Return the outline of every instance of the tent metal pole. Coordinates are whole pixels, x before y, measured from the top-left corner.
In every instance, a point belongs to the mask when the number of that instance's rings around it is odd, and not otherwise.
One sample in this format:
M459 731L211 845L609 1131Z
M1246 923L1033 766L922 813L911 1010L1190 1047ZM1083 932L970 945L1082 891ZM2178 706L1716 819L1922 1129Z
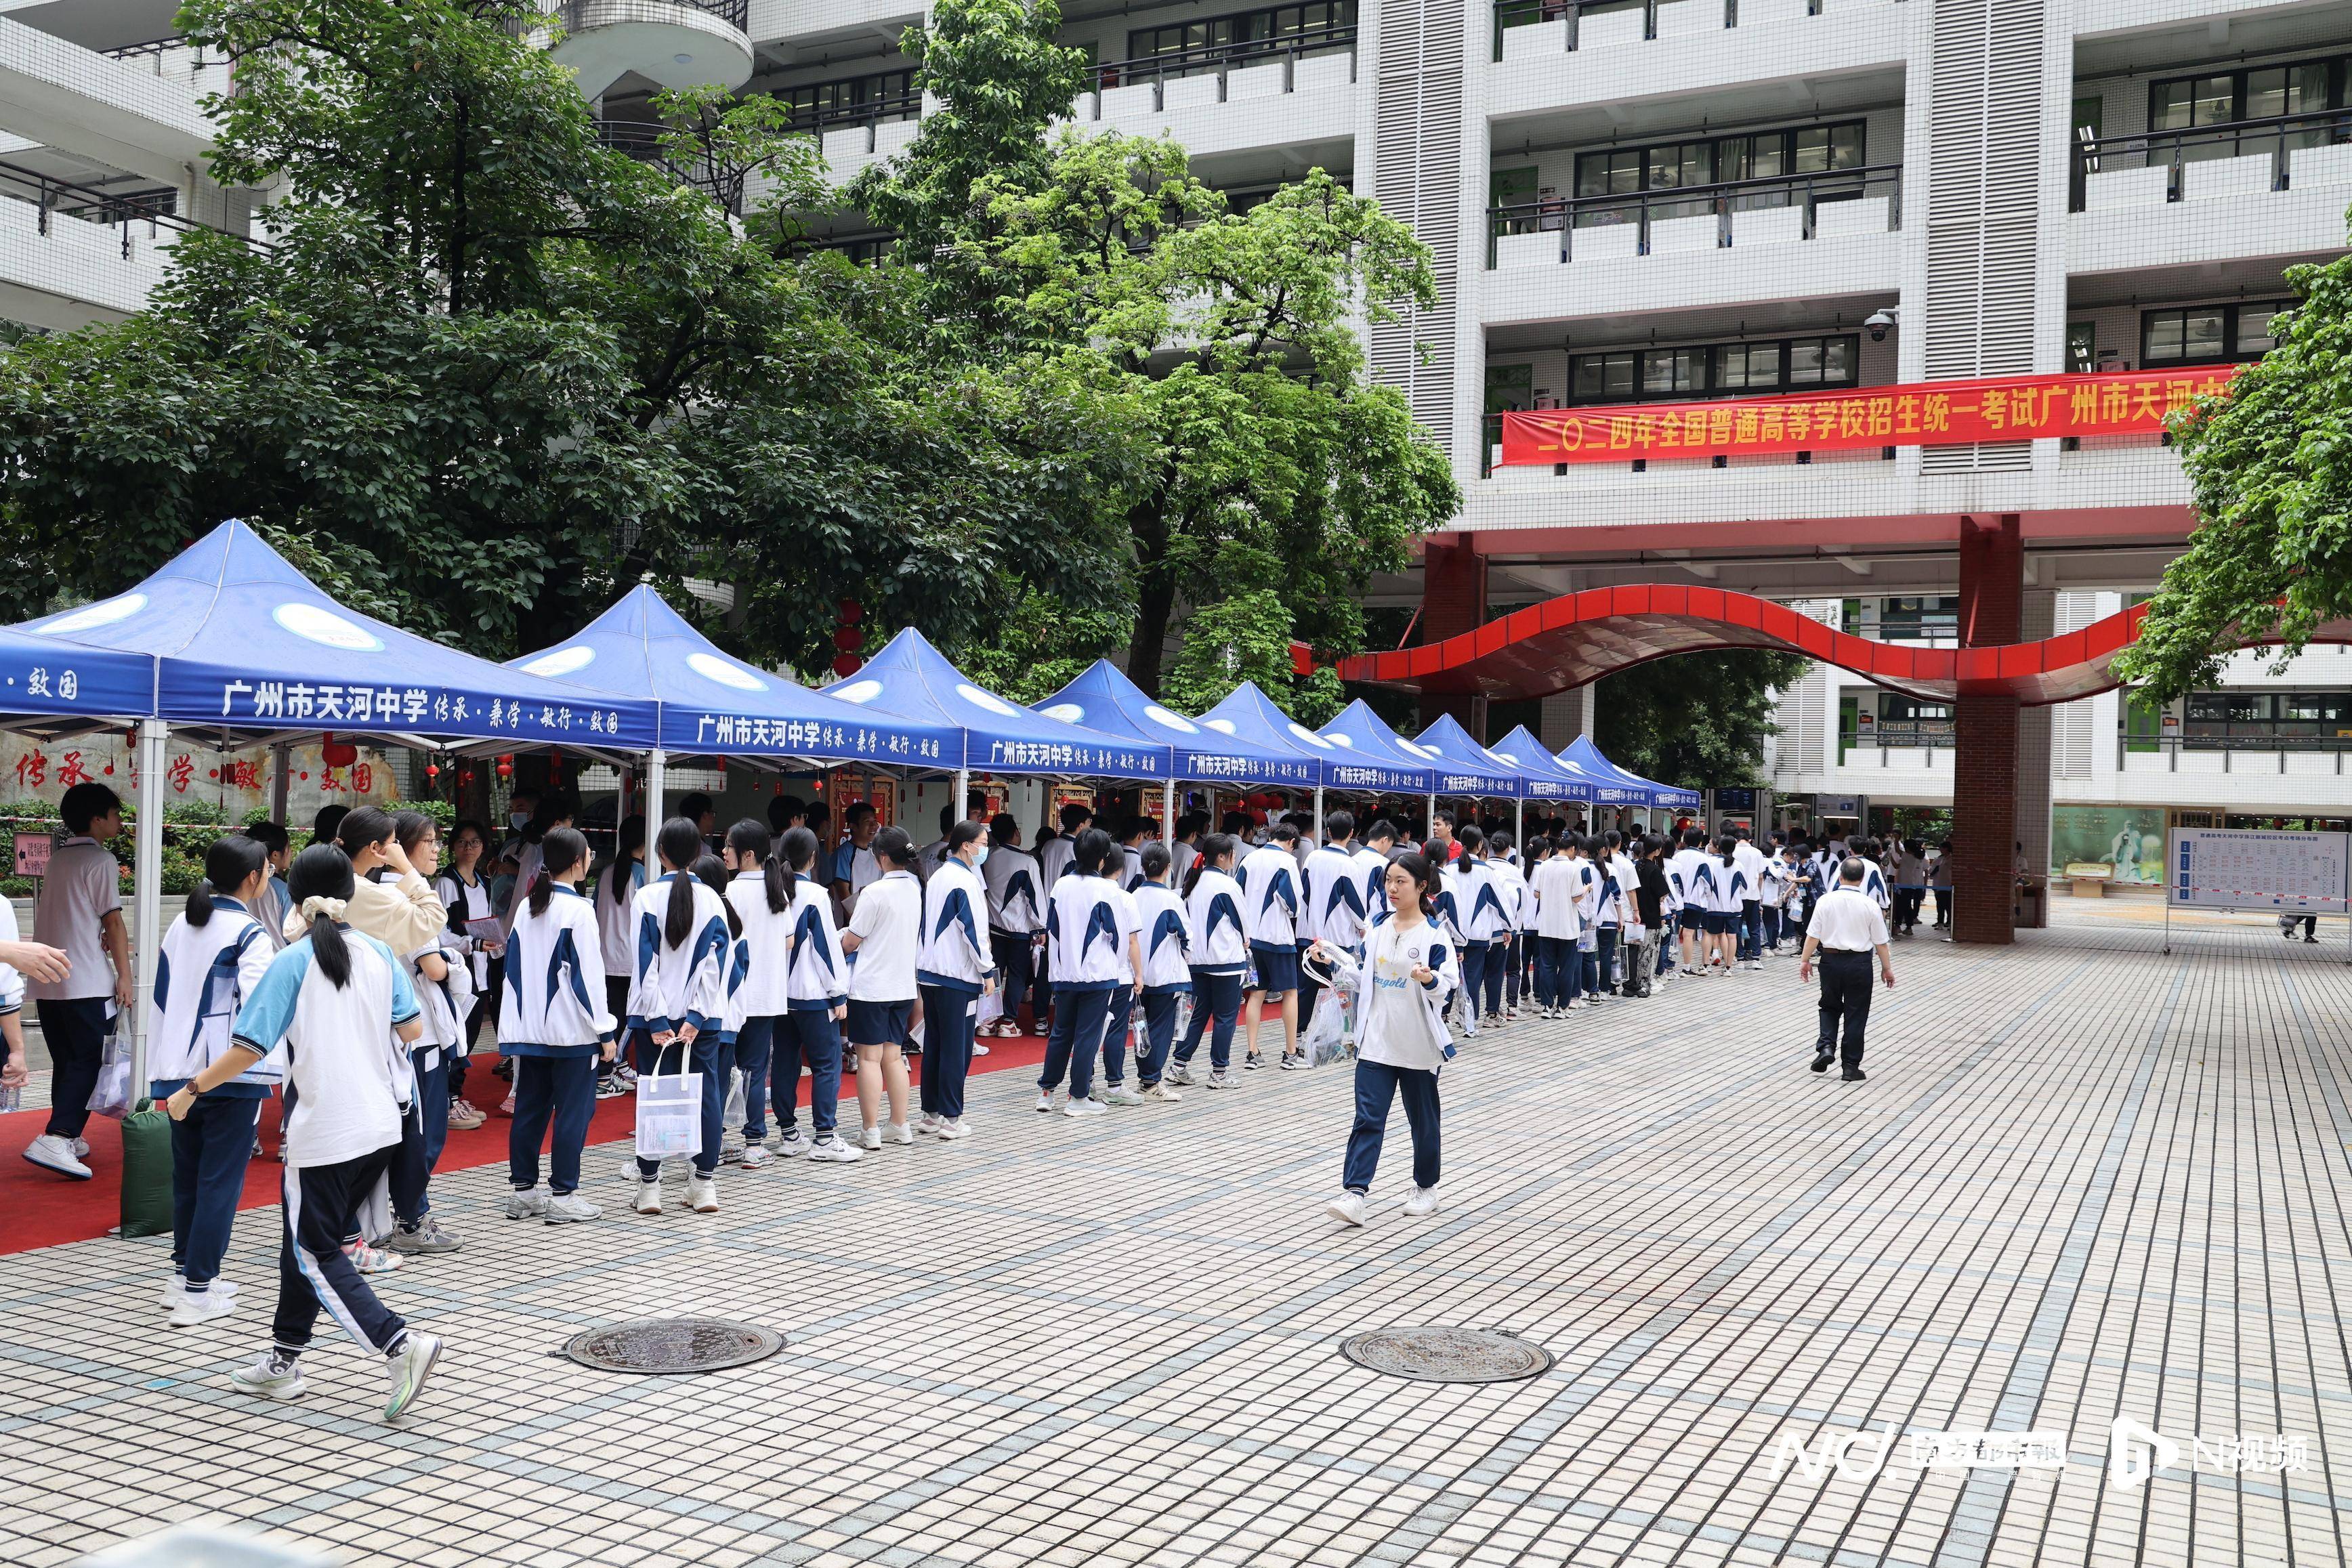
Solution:
M168 726L159 719L145 719L141 725L134 859L133 956L136 977L131 1080L134 1097L145 1092L153 988L160 955L161 866L163 811L163 789Z
M1433 791L1427 796L1423 828L1423 839L1425 843L1433 834L1433 824L1437 808L1438 796Z
M662 821L663 797L667 757L663 750L656 748L648 753L645 811L647 826L644 848L646 879L649 885L659 878L661 873L656 844Z
M270 821L280 827L286 825L289 808L291 765L290 744L279 743L272 747L273 768L270 810Z
M1216 791L1213 786L1203 789L1203 810L1208 818L1208 824L1202 836L1220 831L1215 807L1216 801Z
M1179 785L1172 777L1164 787L1164 802L1161 825L1163 844L1173 846L1175 821L1179 805Z
M1325 787L1319 783L1313 792L1313 809L1315 842L1319 845L1325 841Z
M1514 846L1521 854L1524 860L1525 847L1525 800L1523 798L1515 802L1515 823Z
M953 785L954 794L950 817L950 827L965 820L969 812L969 802L971 776L968 768L961 767L954 773Z

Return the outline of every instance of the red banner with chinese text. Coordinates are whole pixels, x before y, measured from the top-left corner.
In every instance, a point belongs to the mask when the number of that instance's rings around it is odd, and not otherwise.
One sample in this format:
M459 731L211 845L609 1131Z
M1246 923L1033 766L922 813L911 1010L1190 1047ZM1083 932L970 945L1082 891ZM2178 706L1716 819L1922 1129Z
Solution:
M2188 371L2003 377L1901 384L1795 395L1682 403L1620 404L1503 413L1501 465L1699 458L1903 445L1939 445L2067 436L2107 436L2161 433L2168 417L2201 396L2222 392L2237 366L2208 366Z

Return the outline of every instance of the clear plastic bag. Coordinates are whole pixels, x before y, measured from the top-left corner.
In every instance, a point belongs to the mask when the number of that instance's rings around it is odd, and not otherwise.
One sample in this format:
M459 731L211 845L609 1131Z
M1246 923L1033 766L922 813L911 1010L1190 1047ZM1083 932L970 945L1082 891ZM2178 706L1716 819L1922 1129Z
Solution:
M654 1073L639 1075L635 1088L635 1149L640 1157L656 1159L698 1153L700 1145L701 1073L683 1071L672 1076L660 1076L658 1053Z
M120 1014L109 1020L99 1076L87 1107L90 1113L120 1120L129 1113L132 1100L131 1040L118 1026Z
M1327 990L1318 997L1302 1047L1311 1066L1319 1066L1346 1059L1352 1054L1351 996L1336 990Z

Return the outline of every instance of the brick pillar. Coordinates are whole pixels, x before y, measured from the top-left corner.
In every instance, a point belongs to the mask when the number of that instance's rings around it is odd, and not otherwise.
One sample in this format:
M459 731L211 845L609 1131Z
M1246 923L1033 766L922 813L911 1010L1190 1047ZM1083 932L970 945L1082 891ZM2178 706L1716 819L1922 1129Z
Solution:
M1476 629L1486 623L1486 569L1472 532L1431 537L1424 544L1423 599L1420 622L1420 641L1426 645ZM1423 691L1419 701L1419 724L1425 727L1449 713L1476 738L1484 742L1485 700L1467 690L1455 692Z
M2053 707L2045 705L2020 709L2016 800L2012 840L2021 846L2024 866L2035 879L2037 896L2029 902L2021 898L2021 926L2038 928L2048 925L2048 886L2045 875L2050 857ZM2056 593L2047 590L2027 590L2021 596L2019 642L2034 642L2051 637L2055 632Z
M1957 699L1953 825L1954 940L1962 943L2006 945L2013 939L2011 899L2019 768L2019 704L2016 697L1997 692L1970 691L1963 687ZM1963 647L1981 647L2014 643L2020 634L2022 591L2022 555L2019 519L2013 513L1994 519L1963 517L1959 538L1959 631Z

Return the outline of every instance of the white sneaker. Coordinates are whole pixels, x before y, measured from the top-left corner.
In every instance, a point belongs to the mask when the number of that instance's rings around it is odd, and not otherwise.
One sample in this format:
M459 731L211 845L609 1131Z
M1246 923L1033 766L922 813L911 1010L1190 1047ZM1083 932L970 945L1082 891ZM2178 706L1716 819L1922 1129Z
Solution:
M362 1242L344 1248L345 1254L357 1272L362 1275L383 1274L397 1270L404 1261L400 1254Z
M1101 1099L1091 1098L1073 1100L1064 1108L1064 1114L1074 1117L1093 1117L1108 1114L1109 1108Z
M1142 1104L1145 1099L1144 1093L1123 1082L1109 1087L1097 1097L1097 1103L1112 1105L1125 1106Z
M213 1320L229 1315L235 1309L236 1302L232 1295L209 1288L205 1293L191 1295L184 1294L172 1310L169 1319L170 1326L176 1328L194 1327Z
M991 1054L991 1047L976 1040L971 1048L971 1055L975 1058L984 1057Z
M1279 1070L1286 1071L1303 1071L1310 1068L1310 1062L1304 1053L1296 1053L1283 1057L1279 1064Z
M1183 1096L1178 1090L1170 1086L1169 1082L1165 1079L1160 1082L1142 1091L1142 1100L1158 1103L1180 1103Z
M1361 1227L1366 1223L1367 1207L1365 1197L1352 1192L1343 1192L1340 1196L1327 1202L1323 1208L1327 1215L1350 1227Z
M1195 1082L1186 1065L1179 1063L1171 1066L1162 1079L1163 1083L1183 1086L1191 1086Z
M1051 1113L1055 1108L1052 1092L1040 1092L1034 1108L1039 1113Z
M389 1422L407 1411L421 1396L444 1344L440 1337L411 1329L400 1353L387 1358L390 1387L383 1418Z
M1236 1087L1229 1073L1213 1071L1205 1082L1205 1087L1210 1090L1227 1090Z
M545 1217L548 1211L550 1201L549 1195L535 1188L512 1191L504 1208L505 1218L517 1220Z
M882 1130L884 1142L902 1145L912 1145L916 1141L913 1129L907 1122L890 1123ZM868 1147L877 1146L869 1144Z
M720 1164L734 1163L745 1152L746 1141L740 1134L732 1133L722 1135L719 1156Z
M174 1274L168 1279L157 1304L167 1311L176 1306L185 1294L185 1282L184 1275ZM236 1282L215 1277L209 1284L210 1294L235 1297L237 1291Z
M863 1152L838 1135L828 1140L814 1144L807 1157L814 1163L855 1163L862 1159Z
M755 1170L770 1165L774 1158L763 1145L749 1145L738 1157L738 1164L743 1170Z
M688 1180L687 1204L695 1213L709 1214L719 1212L719 1206L716 1189L715 1176L696 1176Z
M544 1222L550 1225L589 1222L599 1218L602 1213L601 1207L575 1192L550 1197L544 1211Z
M90 1146L85 1138L77 1137L72 1140L72 1150L78 1159L86 1160L90 1151Z
M231 1372L228 1378L232 1385L243 1391L278 1400L289 1400L299 1397L306 1390L297 1359L271 1349L261 1352L256 1360Z
M35 1165L78 1180L90 1180L93 1173L76 1154L74 1142L58 1135L45 1134L35 1138L23 1151L24 1159Z
M642 1215L660 1215L664 1209L659 1178L648 1182L640 1178L634 1203L635 1211Z
M1438 1210L1437 1189L1416 1186L1403 1207L1403 1212L1409 1217L1423 1217L1433 1215Z
M874 1126L866 1126L860 1135L860 1145L866 1151L878 1151L882 1146L882 1138L880 1129Z
M788 1159L799 1156L808 1151L811 1145L796 1126L783 1132L778 1138L774 1146L776 1157Z
M960 1119L940 1118L929 1130L933 1135L942 1141L956 1141L970 1137L971 1129Z

